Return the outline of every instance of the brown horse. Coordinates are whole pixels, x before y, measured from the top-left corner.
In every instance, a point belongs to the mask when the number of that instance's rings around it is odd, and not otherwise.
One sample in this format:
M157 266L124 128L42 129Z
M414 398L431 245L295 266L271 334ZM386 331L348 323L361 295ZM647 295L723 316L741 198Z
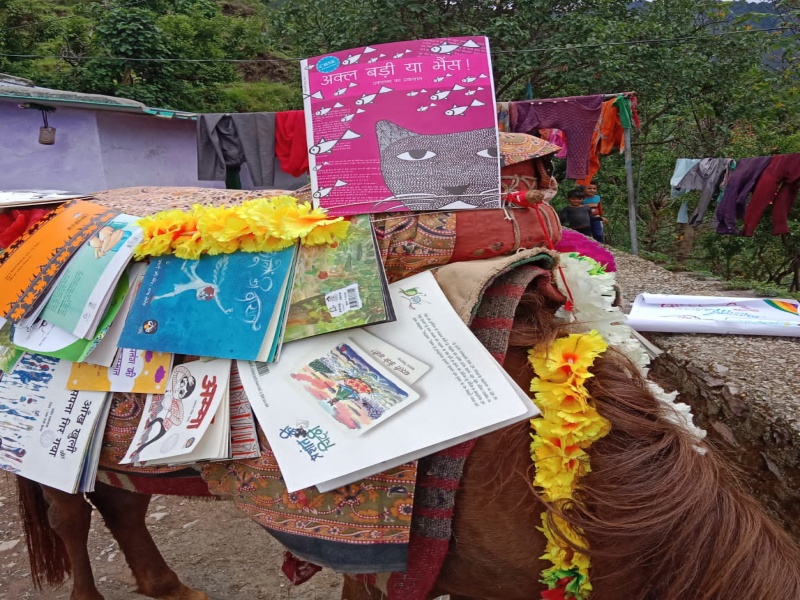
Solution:
M581 480L575 502L549 507L583 532L592 558L593 600L771 600L800 598L800 550L743 489L712 447L703 455L696 450L697 440L665 417L666 408L650 392L632 362L611 349L596 361L588 387L599 412L612 423L611 433L590 448L592 472ZM450 551L429 598L448 593L452 600L529 600L540 597L539 571L547 566L540 559L546 540L537 529L544 506L531 486L530 431L526 422L480 438L468 460L457 499ZM101 600L92 576L86 545L91 508L80 496L65 494L19 478L20 499L35 584L60 583L71 569L74 584L71 600ZM203 600L206 594L185 587L164 562L144 524L149 497L98 484L97 492L88 495L119 542L136 579L139 593L164 600ZM559 334L552 317L554 306L538 294L528 294L518 309L505 369L526 389L533 375L526 359L526 350ZM377 600L384 597L378 589L346 577L342 598L346 600Z

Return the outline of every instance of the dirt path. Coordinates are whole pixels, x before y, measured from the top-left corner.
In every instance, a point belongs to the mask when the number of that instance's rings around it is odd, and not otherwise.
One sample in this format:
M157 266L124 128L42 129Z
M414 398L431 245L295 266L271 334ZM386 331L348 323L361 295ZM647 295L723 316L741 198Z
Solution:
M266 532L228 502L216 502L157 495L151 503L148 518L148 526L165 559L187 585L203 590L214 600L334 600L340 597L341 577L326 569L315 575L309 582L297 587L291 585L280 570L284 550ZM30 580L27 555L18 515L14 478L0 472L0 600L68 600L71 587L69 583L55 590L35 591ZM89 549L99 590L107 600L143 600L143 596L133 593L134 581L116 543L96 514L90 533Z

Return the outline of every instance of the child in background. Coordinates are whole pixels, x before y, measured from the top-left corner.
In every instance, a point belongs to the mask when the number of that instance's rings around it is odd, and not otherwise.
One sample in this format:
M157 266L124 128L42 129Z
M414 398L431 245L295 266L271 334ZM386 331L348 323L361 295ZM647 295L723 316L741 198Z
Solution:
M561 209L558 214L562 224L589 237L592 235L591 224L591 211L589 207L583 205L585 191L580 188L576 188L567 192L567 201L570 205Z
M585 186L585 197L583 200L583 205L589 208L591 212L591 219L590 223L591 231L591 236L600 243L604 243L604 237L603 224L609 222L603 215L603 211L600 197L597 193L597 186L593 180L589 185Z

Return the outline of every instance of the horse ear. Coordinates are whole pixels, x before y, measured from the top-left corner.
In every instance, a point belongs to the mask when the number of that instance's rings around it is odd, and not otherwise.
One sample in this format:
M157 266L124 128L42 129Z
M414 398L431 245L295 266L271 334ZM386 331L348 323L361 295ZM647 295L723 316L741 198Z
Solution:
M376 123L376 132L380 150L382 151L388 146L399 140L419 135L394 123L386 120L381 120Z

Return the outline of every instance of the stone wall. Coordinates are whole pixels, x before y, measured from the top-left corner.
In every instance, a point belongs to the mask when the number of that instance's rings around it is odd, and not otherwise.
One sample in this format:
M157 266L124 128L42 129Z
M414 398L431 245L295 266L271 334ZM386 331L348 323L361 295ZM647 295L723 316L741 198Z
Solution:
M800 539L800 339L782 337L688 334L644 333L645 337L665 352L653 362L651 374L668 388L680 390L680 400L692 406L697 424L708 431L709 441L742 468L743 479L752 492L795 537ZM753 292L734 292L724 289L719 281L702 279L687 273L673 273L644 260L617 251L618 283L622 291L624 310L640 292L725 296L751 296Z

